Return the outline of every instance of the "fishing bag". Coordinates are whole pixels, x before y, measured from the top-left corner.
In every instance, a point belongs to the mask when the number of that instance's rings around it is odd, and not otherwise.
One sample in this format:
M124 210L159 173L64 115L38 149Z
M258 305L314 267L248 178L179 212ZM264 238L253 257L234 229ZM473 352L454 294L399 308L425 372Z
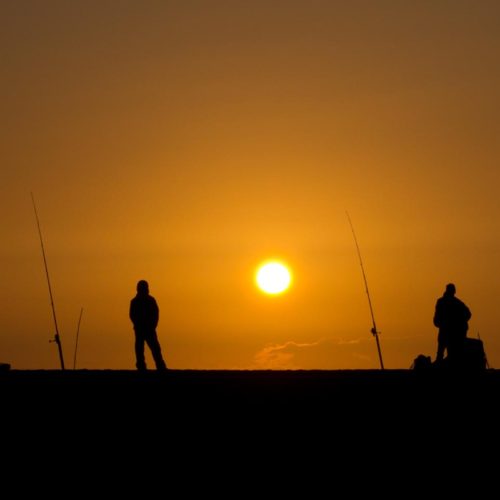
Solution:
M470 338L466 337L465 340L463 356L463 365L465 369L473 371L484 371L487 367L487 361L483 343L482 340L474 338Z
M429 370L432 366L432 363L431 358L432 357L421 354L416 357L411 366L411 369L418 371L425 371Z

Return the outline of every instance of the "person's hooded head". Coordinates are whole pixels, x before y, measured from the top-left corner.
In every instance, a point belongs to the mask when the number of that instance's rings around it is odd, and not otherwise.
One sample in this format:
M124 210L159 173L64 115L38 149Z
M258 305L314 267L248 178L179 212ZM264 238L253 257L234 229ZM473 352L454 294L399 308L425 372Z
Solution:
M138 295L148 295L149 293L149 287L148 282L144 280L140 280L137 284L137 291Z

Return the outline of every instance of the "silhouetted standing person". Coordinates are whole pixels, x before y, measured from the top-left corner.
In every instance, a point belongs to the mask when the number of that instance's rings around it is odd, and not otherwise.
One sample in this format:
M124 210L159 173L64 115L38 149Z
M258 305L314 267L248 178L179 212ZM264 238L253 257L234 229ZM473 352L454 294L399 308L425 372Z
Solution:
M471 313L468 307L459 299L455 296L456 290L455 285L451 283L446 285L445 293L437 300L433 322L435 326L439 328L438 339L438 347L437 351L436 362L439 362L443 360L445 348L447 350L447 354L451 361L458 359L463 351L468 328L468 322L471 317Z
M137 369L142 371L147 369L144 354L145 342L149 347L158 370L166 370L167 368L162 356L161 349L157 336L156 329L159 319L159 309L156 300L149 293L149 286L146 280L142 280L137 283L137 295L131 300L129 316L134 326L135 336L135 345L136 365Z

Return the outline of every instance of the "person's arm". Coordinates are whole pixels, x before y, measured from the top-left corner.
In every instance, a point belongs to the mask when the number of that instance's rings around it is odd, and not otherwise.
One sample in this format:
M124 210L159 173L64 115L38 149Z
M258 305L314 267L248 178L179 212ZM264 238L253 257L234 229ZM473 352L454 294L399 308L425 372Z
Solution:
M434 316L433 319L433 325L439 328L441 323L441 318L440 305L439 301L436 303Z
M153 297L153 318L154 328L156 328L158 324L159 320L159 308L155 299Z
M133 299L130 303L129 312L129 317L133 324L134 323L135 325L135 311L134 302Z
M466 306L464 304L464 310L465 320L468 321L471 319L471 313L470 309Z

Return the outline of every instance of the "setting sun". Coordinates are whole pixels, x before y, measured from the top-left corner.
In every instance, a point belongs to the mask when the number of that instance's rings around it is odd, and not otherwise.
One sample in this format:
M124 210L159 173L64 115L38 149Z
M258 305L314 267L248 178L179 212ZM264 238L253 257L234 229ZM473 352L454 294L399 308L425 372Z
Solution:
M289 287L291 283L291 274L288 268L282 263L274 261L263 263L258 269L256 275L256 283L259 289L265 293L273 295L279 294L285 292Z

